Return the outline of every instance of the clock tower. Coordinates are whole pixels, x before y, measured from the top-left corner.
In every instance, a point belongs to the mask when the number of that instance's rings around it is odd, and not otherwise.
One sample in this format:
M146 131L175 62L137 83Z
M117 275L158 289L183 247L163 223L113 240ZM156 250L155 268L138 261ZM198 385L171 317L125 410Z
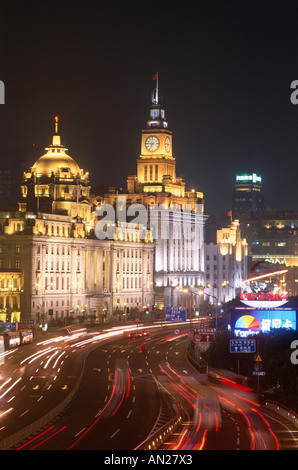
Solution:
M137 161L137 178L139 183L157 185L162 183L164 176L172 183L176 184L176 164L175 159L172 154L172 133L168 128L168 124L165 117L165 111L159 99L158 86L158 80L154 91L153 89L150 111L150 115L146 125L146 128L142 130L141 147L141 153Z
M158 79L156 85L152 93L149 117L144 128L141 132L141 151L137 161L137 174L127 176L127 190L115 191L110 191L104 195L104 202L116 206L119 194L126 199L126 208L134 204L142 204L147 210L147 223L148 233L153 237L155 245L154 262L154 274L155 302L158 308L162 310L167 306L190 306L190 296L176 289L177 286L193 286L197 288L204 283L204 194L192 188L187 190L184 178L176 175L176 160L173 155L172 142L172 133L168 128L164 108L159 99ZM150 234L152 220L158 210L158 230Z

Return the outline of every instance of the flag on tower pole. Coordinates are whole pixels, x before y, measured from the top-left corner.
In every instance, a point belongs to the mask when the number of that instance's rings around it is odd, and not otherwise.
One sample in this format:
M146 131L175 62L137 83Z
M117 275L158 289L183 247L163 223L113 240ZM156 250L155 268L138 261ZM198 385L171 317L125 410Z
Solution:
M155 95L155 103L158 103L159 102L158 93L158 71L157 73L153 75L152 80L156 80Z
M156 80L156 87L158 90L158 71L157 73L153 75L152 80Z

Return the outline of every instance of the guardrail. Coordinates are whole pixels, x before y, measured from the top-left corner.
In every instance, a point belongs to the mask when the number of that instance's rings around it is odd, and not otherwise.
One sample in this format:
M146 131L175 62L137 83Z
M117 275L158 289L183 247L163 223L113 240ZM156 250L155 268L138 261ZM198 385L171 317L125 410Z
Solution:
M179 408L179 411L176 416L171 419L171 420L156 431L145 440L137 447L133 450L157 450L163 443L175 430L181 424L182 418Z
M296 413L292 410L286 407L286 406L274 401L269 400L265 400L265 406L275 411L292 422L297 429L298 429L298 414Z

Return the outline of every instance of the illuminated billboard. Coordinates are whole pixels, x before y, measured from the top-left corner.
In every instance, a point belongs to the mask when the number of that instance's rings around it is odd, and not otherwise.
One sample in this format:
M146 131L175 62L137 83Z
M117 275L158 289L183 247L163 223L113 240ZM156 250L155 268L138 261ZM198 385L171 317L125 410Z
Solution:
M279 309L273 310L248 310L241 309L232 311L231 320L231 328L236 336L245 337L258 333L261 331L265 333L271 330L283 328L288 329L296 330L296 310Z
M242 175L237 174L236 177L236 182L239 183L261 183L262 181L262 177L257 175L254 173L252 174L240 174Z
M253 308L277 308L283 305L288 302L288 296L286 293L282 294L275 294L259 292L260 293L245 293L240 293L240 299L242 303Z

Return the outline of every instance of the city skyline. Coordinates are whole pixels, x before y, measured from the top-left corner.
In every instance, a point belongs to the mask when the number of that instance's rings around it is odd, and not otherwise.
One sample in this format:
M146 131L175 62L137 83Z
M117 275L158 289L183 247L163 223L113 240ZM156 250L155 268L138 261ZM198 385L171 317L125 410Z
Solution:
M160 91L170 129L173 133L173 153L177 163L177 173L185 178L189 186L205 193L205 215L218 216L231 210L232 192L236 173L253 172L262 175L266 200L272 209L297 210L296 159L298 148L296 126L298 109L291 101L291 84L297 77L295 67L295 28L293 10L286 6L251 3L246 8L231 1L227 7L218 3L216 9L204 5L195 16L193 5L181 12L175 4L159 6L157 14L134 2L127 7L116 2L100 7L59 6L43 7L33 2L16 8L8 5L2 7L2 37L0 53L1 79L5 84L6 104L1 106L1 156L24 155L31 166L51 140L53 116L59 115L62 139L79 166L90 172L92 185L107 184L124 188L127 175L135 173L135 163L140 153L140 133L148 118L154 73L159 72ZM110 165L111 157L116 164Z
M298 6L272 1L182 2L48 2L32 1L0 3L0 450L99 450L114 453L104 456L104 464L168 463L192 463L197 450L297 450L298 406L297 397L298 223L297 191L298 117L298 79L296 51ZM119 457L116 452L146 450L147 457Z

